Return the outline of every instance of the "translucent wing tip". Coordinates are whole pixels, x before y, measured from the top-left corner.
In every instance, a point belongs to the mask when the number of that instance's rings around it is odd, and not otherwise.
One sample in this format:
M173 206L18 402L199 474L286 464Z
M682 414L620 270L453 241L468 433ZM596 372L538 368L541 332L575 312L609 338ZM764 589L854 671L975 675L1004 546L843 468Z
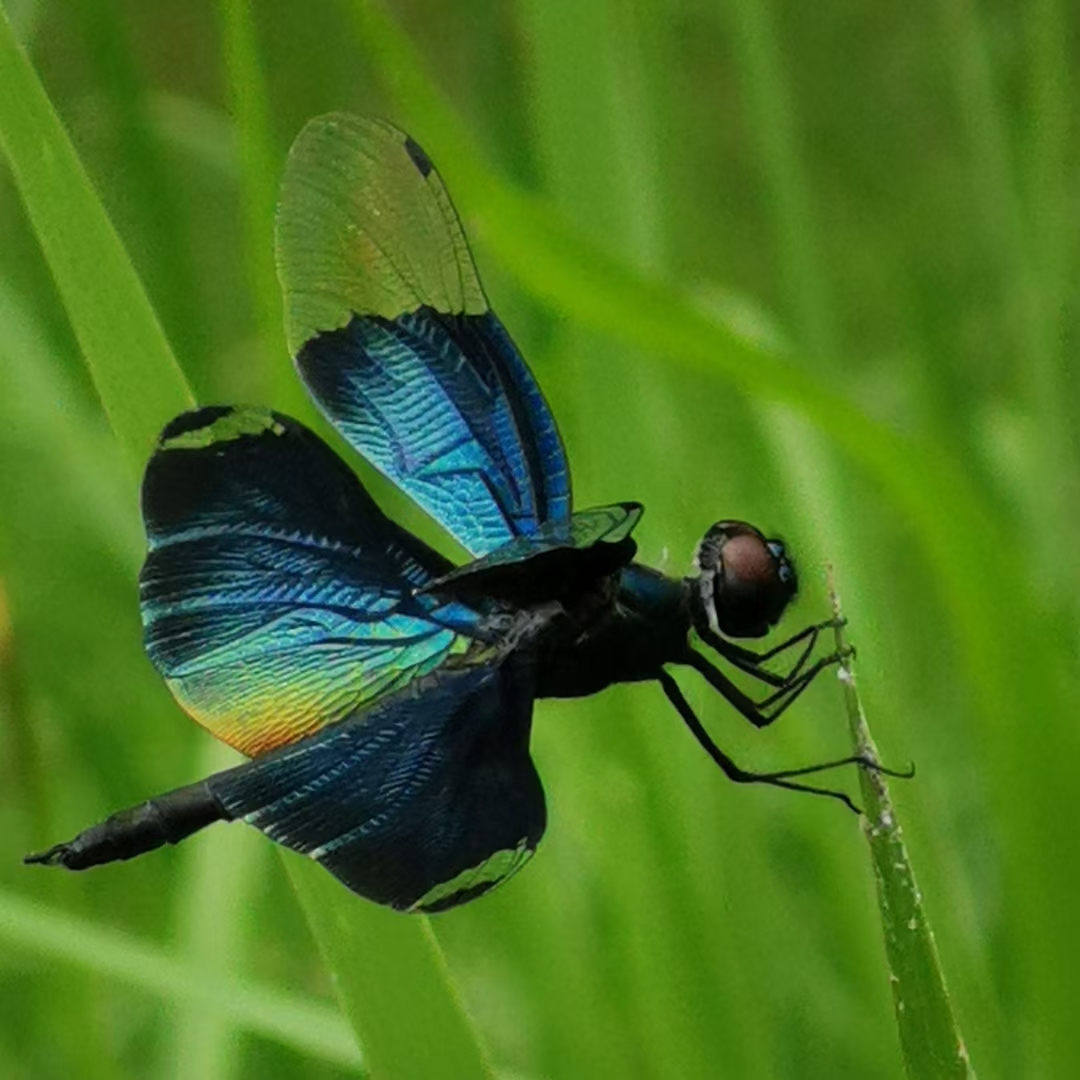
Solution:
M353 315L373 315L391 319L426 305L440 312L481 314L488 309L457 214L430 158L412 138L388 121L333 112L310 120L296 137L286 163L277 216L276 258L285 300L287 337L294 357L312 336L346 326Z

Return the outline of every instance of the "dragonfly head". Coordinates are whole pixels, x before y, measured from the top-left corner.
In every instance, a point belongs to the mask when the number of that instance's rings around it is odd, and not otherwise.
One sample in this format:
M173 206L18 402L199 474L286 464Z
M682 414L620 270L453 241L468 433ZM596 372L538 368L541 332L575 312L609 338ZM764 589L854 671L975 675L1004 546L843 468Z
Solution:
M730 637L762 637L778 621L797 590L797 575L781 540L767 538L753 526L741 521L723 521L711 526L699 545L694 559L698 575L692 603L698 616L715 632Z

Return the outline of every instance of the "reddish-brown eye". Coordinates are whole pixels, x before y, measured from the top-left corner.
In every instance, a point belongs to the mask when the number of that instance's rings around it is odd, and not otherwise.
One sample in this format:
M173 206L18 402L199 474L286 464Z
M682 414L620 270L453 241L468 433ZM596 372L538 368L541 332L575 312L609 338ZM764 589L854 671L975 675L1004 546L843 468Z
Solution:
M698 596L703 616L713 629L729 637L761 637L778 621L797 589L797 576L781 541L767 538L757 529L745 522L726 521L717 523L706 534L699 547L696 561L699 572Z

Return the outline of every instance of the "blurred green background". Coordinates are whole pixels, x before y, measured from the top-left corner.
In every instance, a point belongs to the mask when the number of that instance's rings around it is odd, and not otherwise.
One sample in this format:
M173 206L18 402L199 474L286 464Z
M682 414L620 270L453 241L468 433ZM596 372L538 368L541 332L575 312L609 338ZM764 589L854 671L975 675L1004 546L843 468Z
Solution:
M389 6L432 81L404 62L356 3L7 2L5 6L123 239L199 400L267 403L315 423L286 357L271 260L273 197L286 148L307 117L336 108L388 116L411 130L437 161L464 214L487 290L548 394L571 455L578 505L639 498L648 509L637 535L643 561L683 574L702 530L719 517L743 517L786 537L799 560L803 592L787 627L826 616L824 562L836 564L869 717L886 761L918 763L918 778L893 789L966 1043L981 1077L1066 1077L1080 1058L1075 781L1078 707L1077 378L1076 12L1061 0L897 6L782 0L413 1ZM134 580L143 549L135 477L104 422L56 290L12 184L0 165L0 1076L10 1078L355 1076L349 1037L308 928L272 846L249 830L216 828L176 849L81 876L23 869L20 857L126 805L233 760L179 711L142 653ZM539 704L534 751L549 795L550 831L531 867L492 897L433 921L455 981L504 1077L899 1077L902 1073L871 875L857 820L826 800L727 784L696 746L655 686L617 687L590 701ZM691 678L682 682L718 740L746 767L788 767L848 752L836 682L823 677L775 729L757 733ZM717 328L715 358L677 335L682 312ZM543 246L528 223L554 220L569 241ZM424 527L383 485L377 490L404 519ZM506 209L500 198L517 189L536 197Z

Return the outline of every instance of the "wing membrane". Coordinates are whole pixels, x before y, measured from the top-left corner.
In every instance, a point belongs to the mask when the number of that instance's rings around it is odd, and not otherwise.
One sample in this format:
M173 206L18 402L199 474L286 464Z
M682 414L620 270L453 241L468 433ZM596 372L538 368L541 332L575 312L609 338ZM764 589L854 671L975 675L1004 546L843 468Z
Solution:
M284 749L206 781L218 802L232 817L244 819L276 841L317 860L354 891L373 900L407 910L437 911L460 904L488 890L521 867L533 853L544 831L546 817L542 788L528 750L534 687L522 664L512 659L502 665L446 669L377 704L364 713Z
M285 295L290 346L302 377L326 415L358 451L400 486L475 555L483 555L516 538L535 535L545 523L566 524L570 515L570 480L564 451L552 416L533 377L485 298L459 221L437 172L417 145L390 124L336 114L311 121L296 140L286 167L277 224L278 266Z
M394 690L467 648L472 637L481 633L478 615L459 605L434 603L412 591L449 567L447 561L387 519L343 462L311 432L286 417L261 409L209 408L182 415L167 427L146 472L142 501L150 549L139 580L147 651L181 705L215 735L251 756L299 738L354 712L361 705Z

